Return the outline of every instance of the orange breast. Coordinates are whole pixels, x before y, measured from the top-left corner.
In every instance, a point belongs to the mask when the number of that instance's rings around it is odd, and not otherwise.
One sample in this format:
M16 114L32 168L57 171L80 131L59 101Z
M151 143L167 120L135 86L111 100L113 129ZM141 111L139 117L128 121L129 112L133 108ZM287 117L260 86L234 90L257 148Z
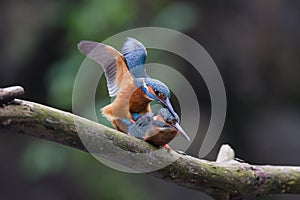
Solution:
M128 83L118 94L114 101L113 102L102 109L102 112L110 121L118 118L131 119L131 113L139 113L143 114L149 112L151 112L150 105L151 104L149 104L151 100L145 96L142 92L140 88L137 89L135 85L132 83Z
M129 108L131 113L139 113L143 114L149 112L150 112L150 104L148 104L152 101L142 92L141 88L140 88L136 90L135 91L132 95L129 102Z
M123 86L121 90L116 97L112 103L108 105L101 109L102 113L113 125L116 129L122 131L126 133L128 128L123 125L119 119L125 119L132 120L131 112L132 113L139 113L144 114L148 112L151 112L150 104L149 103L151 100L145 96L142 92L140 88L138 90L136 87L133 82L128 82L123 85Z

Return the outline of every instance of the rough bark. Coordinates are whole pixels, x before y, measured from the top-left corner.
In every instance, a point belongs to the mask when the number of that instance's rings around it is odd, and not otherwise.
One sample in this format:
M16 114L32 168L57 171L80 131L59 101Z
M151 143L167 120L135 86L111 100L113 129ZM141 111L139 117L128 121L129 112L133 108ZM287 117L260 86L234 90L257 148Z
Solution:
M82 150L86 151L86 148L81 141L80 137L90 138L101 141L101 145L110 144L107 148L114 146L130 153L146 153L147 158L143 162L135 163L134 170L141 170L145 169L154 162L169 160L176 160L169 165L163 168L153 172L148 173L152 175L167 181L175 183L179 185L204 192L218 199L241 199L242 196L265 194L300 194L300 167L260 165L252 165L234 160L234 151L228 146L223 146L219 154L217 161L214 162L196 158L178 153L174 151L169 152L164 149L155 154L157 148L145 142L102 125L69 113L35 103L21 100L14 100L14 101L0 107L0 132L4 129L11 129L20 133L52 141ZM103 150L107 146L95 146L94 149L98 155L106 159L126 165L131 162L123 158L122 154L114 154L107 150ZM80 128L81 136L78 135L78 125Z

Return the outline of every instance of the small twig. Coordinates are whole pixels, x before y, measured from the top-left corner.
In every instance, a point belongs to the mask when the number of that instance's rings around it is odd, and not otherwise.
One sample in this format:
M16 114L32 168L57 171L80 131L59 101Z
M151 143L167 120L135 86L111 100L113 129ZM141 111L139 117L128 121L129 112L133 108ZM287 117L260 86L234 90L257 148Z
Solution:
M11 86L13 87L1 88L0 89L0 104L6 104L12 102L15 98L19 97L25 93L25 92L23 88L24 87L18 86Z

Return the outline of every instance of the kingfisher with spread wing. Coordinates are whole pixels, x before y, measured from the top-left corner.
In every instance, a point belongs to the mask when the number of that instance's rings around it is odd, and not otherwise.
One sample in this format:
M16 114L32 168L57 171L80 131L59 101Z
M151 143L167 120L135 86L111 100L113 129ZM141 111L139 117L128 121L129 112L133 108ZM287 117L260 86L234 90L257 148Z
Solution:
M168 109L178 125L179 127L179 119L170 102L170 91L166 85L160 81L149 77L146 72L144 65L147 54L146 49L140 42L132 38L127 38L123 46L121 53L112 47L104 44L91 41L81 41L78 45L79 51L102 66L106 77L109 94L110 97L115 97L112 103L102 108L102 113L112 124L116 129L127 133L127 126L124 122L124 120L128 120L133 123L140 117L147 113L151 113L150 102L154 101L158 102ZM190 139L180 126L180 133L188 140Z

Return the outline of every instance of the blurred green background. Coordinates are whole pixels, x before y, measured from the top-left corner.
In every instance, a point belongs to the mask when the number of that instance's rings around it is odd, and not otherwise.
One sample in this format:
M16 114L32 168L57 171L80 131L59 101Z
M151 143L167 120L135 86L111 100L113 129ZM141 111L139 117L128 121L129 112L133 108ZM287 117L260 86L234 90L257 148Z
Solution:
M173 29L183 32L199 42L209 53L219 68L226 87L228 102L227 120L221 138L208 159L215 159L216 152L222 143L229 143L236 151L237 157L256 164L300 165L299 153L300 149L300 77L300 31L299 20L300 0L263 0L243 1L239 0L187 1L155 0L112 0L108 1L102 0L29 0L0 1L1 20L0 33L0 86L21 85L26 89L25 99L41 103L69 111L71 110L72 89L76 73L84 57L77 51L77 43L81 40L95 40L100 42L115 34L128 29L145 26L159 26ZM74 199L187 199L212 199L206 195L159 180L147 175L125 174L104 166L88 154L57 144L13 133L8 131L0 134L0 154L1 158L0 173L0 199L43 199L47 200ZM200 131L206 131L210 104L208 93L203 80L195 79L188 70L184 73L190 77L200 98L201 117L204 116ZM299 199L295 194L286 196L254 197L254 199ZM174 63L173 56L169 55L168 60ZM191 148L189 154L198 155Z

